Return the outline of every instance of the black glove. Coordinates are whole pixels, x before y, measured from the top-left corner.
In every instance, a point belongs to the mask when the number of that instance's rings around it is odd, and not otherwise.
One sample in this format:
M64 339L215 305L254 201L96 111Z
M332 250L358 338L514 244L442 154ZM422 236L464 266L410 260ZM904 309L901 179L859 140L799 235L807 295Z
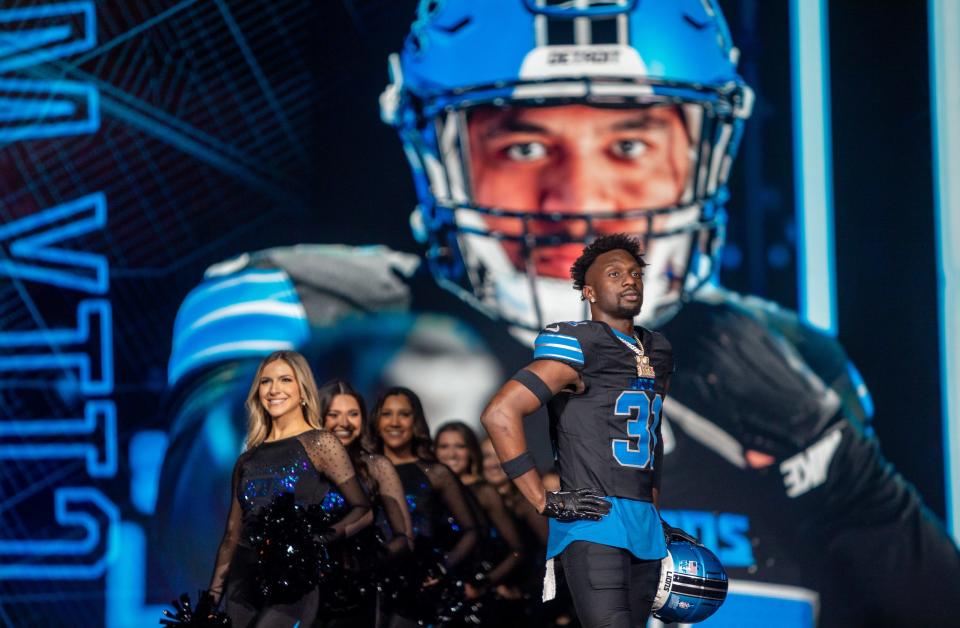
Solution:
M611 505L609 501L605 500L603 495L598 489L588 488L584 488L568 491L546 492L546 503L542 514L560 521L591 520L598 521L609 512Z
M661 518L661 522L664 534L666 544L669 545L672 540L682 540L687 541L696 545L700 545L699 539L679 528L669 525L666 521Z

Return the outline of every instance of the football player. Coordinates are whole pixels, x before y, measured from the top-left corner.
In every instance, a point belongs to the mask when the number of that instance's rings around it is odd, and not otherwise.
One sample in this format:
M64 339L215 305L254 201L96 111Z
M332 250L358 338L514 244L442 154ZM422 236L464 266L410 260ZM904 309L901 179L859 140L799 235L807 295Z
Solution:
M659 583L660 561L667 553L657 509L663 458L660 416L673 368L672 348L662 334L633 325L643 302L642 260L639 241L622 234L600 236L583 251L572 267L574 286L590 304L591 320L547 325L534 342L534 362L523 368L497 392L481 417L507 473L536 510L550 518L547 559L560 555L578 617L585 626L645 626ZM547 493L526 444L522 418L533 413L547 403L555 440L562 490Z

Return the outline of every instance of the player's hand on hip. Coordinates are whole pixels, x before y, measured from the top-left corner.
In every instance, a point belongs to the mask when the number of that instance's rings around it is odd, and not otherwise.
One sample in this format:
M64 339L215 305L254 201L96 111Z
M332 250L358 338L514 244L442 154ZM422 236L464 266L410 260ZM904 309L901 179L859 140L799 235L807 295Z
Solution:
M560 521L591 520L598 521L610 511L611 504L598 489L590 488L584 488L568 491L545 492L546 501L542 514Z

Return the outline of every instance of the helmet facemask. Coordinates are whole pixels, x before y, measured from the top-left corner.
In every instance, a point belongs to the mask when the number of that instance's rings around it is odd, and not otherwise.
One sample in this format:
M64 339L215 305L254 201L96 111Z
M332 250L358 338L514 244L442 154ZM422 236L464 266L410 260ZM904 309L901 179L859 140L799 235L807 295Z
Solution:
M505 0L489 3L466 0L423 0L402 53L391 57L391 83L380 98L383 119L398 129L414 173L420 204L413 216L414 231L428 247L427 259L439 283L490 315L532 333L551 321L583 319L588 311L571 288L569 265L592 239L605 233L628 232L643 241L646 261L644 306L638 322L653 326L664 311L714 277L723 234L727 178L744 123L752 107L752 93L736 72L738 54L715 0ZM629 190L654 189L665 179L643 181L644 172L624 170L617 161L583 161L578 178L557 176L564 159L541 161L539 166L573 190L592 186L591 194L568 193L566 202L545 202L546 178L530 187L520 175L514 190L536 190L534 195L494 193L480 166L489 151L472 152L470 127L484 110L530 117L568 106L616 117L610 111L671 110L672 137L684 136L686 148L659 162L671 165L683 151L684 173L650 194ZM549 129L571 149L553 154L572 159L585 134L572 129ZM632 155L622 163L645 163Z
M568 272L538 273L536 262L565 246L583 247L599 235L625 230L642 241L648 266L645 272L644 307L636 322L651 325L665 309L712 278L723 237L725 184L745 116L749 114L750 89L735 83L720 89L657 81L569 78L487 86L439 96L422 105L418 128L406 128L407 153L417 175L421 199L418 219L428 225L431 266L441 284L489 314L524 330L535 331L551 321L583 319L588 312L572 289ZM586 105L594 109L639 110L652 107L673 107L680 113L688 142L686 180L675 202L666 206L618 208L610 212L572 206L556 212L539 207L503 207L477 202L472 174L469 125L473 112L493 108L559 107L566 105ZM547 99L545 93L564 94Z

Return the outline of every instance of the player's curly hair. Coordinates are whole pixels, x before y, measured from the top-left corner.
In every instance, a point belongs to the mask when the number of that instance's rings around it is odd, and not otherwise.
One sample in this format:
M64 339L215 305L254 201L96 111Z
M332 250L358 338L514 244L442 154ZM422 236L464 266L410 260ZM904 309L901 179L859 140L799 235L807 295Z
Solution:
M625 233L616 233L597 237L594 241L585 247L581 255L571 267L570 271L573 282L573 288L578 291L582 290L586 282L586 274L589 268L600 255L615 250L624 250L633 256L642 269L646 264L642 256L642 246L638 238L629 235Z

